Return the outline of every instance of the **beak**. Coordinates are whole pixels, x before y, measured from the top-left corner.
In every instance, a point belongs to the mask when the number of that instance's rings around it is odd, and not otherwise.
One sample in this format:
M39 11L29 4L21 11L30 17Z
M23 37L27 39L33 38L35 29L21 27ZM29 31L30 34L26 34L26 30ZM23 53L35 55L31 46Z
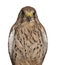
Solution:
M30 12L26 13L27 20L30 21L32 16L32 13L28 13Z
M27 20L30 21L31 19L30 15L29 17L28 15Z

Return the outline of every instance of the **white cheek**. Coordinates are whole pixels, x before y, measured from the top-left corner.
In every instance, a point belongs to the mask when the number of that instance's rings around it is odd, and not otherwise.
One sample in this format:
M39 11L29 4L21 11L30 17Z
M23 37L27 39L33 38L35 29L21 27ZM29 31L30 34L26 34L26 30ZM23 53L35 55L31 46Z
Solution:
M13 30L10 35L9 40L9 49L10 55L12 53L12 49L14 38L14 36L15 30Z

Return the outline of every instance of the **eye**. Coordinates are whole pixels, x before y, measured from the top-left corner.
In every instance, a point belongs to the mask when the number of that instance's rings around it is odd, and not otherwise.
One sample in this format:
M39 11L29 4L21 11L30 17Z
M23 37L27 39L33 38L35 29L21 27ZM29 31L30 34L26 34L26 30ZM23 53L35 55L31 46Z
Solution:
M35 12L32 14L35 15Z
M23 16L25 14L23 10L21 12Z

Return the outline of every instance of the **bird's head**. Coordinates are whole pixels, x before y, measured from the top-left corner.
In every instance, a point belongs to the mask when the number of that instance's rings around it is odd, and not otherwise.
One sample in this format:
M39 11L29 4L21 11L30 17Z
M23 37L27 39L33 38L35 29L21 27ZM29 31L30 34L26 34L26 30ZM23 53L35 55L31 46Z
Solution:
M35 20L36 16L37 18L36 11L33 7L27 6L23 8L22 8L19 14L19 17L23 20L21 21L25 21L30 22L31 20Z

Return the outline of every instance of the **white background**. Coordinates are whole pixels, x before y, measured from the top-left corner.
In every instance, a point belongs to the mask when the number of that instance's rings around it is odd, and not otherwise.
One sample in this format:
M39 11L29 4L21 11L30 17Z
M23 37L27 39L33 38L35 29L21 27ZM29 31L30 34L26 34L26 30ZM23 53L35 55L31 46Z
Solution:
M48 50L47 54L43 63L43 65L57 65L57 0L0 0L0 65L11 65L11 63L8 52L8 37L11 26L14 24L17 18L19 12L22 7L27 6L31 6L35 8L37 12L38 16L38 17L40 21L44 26L47 32L48 36Z

